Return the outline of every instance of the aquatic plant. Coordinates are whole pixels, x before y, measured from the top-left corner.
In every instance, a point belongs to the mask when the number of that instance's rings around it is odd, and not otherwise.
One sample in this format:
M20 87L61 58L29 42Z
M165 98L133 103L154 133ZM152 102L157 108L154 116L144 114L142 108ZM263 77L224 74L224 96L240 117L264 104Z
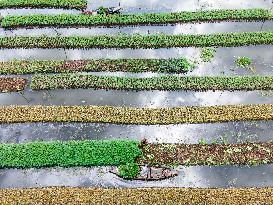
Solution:
M120 176L126 179L132 179L138 176L140 172L140 168L139 168L138 164L134 163L128 163L124 165L119 165L118 167L118 171Z
M214 53L217 51L213 48L202 48L201 51L200 58L201 58L203 62L209 62L213 59L214 55Z
M250 58L243 56L245 57L238 57L235 61L235 62L237 66L246 68L250 66L251 64L252 63Z

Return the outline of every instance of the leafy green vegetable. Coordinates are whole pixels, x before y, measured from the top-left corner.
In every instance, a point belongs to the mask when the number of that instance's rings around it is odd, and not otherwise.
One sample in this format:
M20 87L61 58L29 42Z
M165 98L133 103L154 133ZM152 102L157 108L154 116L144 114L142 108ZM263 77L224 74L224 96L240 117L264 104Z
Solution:
M117 71L128 72L148 72L177 73L184 73L190 71L196 66L192 64L185 58L180 58L178 59L110 59L88 60L65 61L61 60L15 60L4 62L0 62L0 74L21 74L44 73L73 72L90 71L98 72L105 71L109 71L113 72Z
M136 158L141 154L141 150L137 147L139 143L135 141L115 140L110 141L106 140L99 141L93 140L85 140L83 141L73 141L63 142L59 141L41 142L33 142L21 144L0 144L0 168L20 168L43 167L61 166L61 167L84 166L92 166L115 165L130 163L134 162Z
M272 14L269 10L259 9L248 9L244 10L216 10L208 11L186 12L188 11L173 13L161 13L139 14L132 14L110 15L100 15L92 16L94 15L72 14L62 14L58 15L46 14L37 14L26 16L8 16L4 18L1 24L4 28L18 27L37 26L93 26L116 25L142 25L174 23L189 22L212 21L216 21L223 20L221 21L232 20L268 20L272 19ZM99 12L101 14L105 14L105 11L103 7L100 7Z
M87 49L92 48L131 48L135 49L142 48L158 48L181 47L190 47L188 46L197 47L233 47L251 45L260 45L267 44L271 45L273 42L273 32L242 32L240 33L225 33L202 35L187 35L183 34L179 35L168 35L164 34L146 35L141 35L137 34L133 35L114 35L112 36L108 35L84 37L68 36L70 37L48 37L44 36L34 37L25 37L21 36L9 37L4 37L0 38L0 48L70 48L68 49L77 48Z
M98 14L102 15L106 15L106 11L104 7L102 6L101 5L98 9ZM91 15L85 15L88 16L93 16Z
M0 3L0 9L13 8L55 8L74 9L83 9L87 7L87 0L1 0Z
M132 179L138 176L140 172L140 170L139 166L135 163L128 163L125 165L119 165L118 169L119 173L120 176L127 179Z

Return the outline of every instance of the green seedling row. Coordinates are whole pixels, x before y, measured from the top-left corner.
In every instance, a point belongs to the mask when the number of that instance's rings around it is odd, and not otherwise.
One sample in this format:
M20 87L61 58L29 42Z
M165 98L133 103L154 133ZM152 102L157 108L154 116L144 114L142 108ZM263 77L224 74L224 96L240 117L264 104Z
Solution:
M94 15L72 14L62 14L58 15L46 14L37 14L25 16L9 16L5 17L1 23L1 26L5 28L24 27L31 27L36 26L40 27L47 26L59 26L63 27L76 26L95 26L128 25L139 25L162 24L176 23L197 22L212 21L245 20L249 21L258 20L268 20L272 19L273 15L269 10L261 9L247 9L245 10L221 10L203 11L191 12L163 13L139 14L133 14L111 15L100 15L92 16ZM79 7L85 5L83 1Z
M87 6L87 0L1 0L0 3L0 9L15 8L40 8L54 8L73 9L85 9Z
M212 90L273 90L273 76L266 77L260 76L249 77L251 76L239 77L196 77L188 76L184 77L172 76L168 76L144 78L121 77L109 76L99 76L73 73L71 74L66 74L34 75L32 78L31 87L33 90L56 89L88 88L101 89L138 90L193 90L197 91Z
M144 35L134 34L136 35L129 35L119 34L111 36L112 35L102 35L86 37L68 36L70 37L48 37L44 36L32 37L21 36L9 37L4 37L0 38L0 48L63 48L72 49L108 48L130 48L134 49L143 48L158 48L181 47L235 47L240 46L272 44L273 42L273 32L242 32L240 33L224 33L200 35L168 35L164 34Z
M55 60L16 60L5 62L0 62L0 74L6 75L13 74L22 74L45 73L74 72L88 71L95 72L100 72L107 71L114 72L118 71L127 72L132 72L136 73L141 72L151 72L174 73L184 73L192 70L195 66L191 63L185 58L181 58L177 59L110 59L88 60L77 60L73 61Z

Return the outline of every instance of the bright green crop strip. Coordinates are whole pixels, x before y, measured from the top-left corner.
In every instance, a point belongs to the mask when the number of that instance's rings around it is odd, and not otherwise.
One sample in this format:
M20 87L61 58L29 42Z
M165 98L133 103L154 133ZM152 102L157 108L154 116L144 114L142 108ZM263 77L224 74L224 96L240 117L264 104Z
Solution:
M216 21L239 20L246 20L250 21L257 20L268 20L273 18L272 14L269 10L259 9L248 9L246 10L219 10L205 11L189 12L167 13L138 14L136 15L131 14L119 15L110 15L106 16L102 15L95 15L97 16L78 14L63 14L57 15L45 14L37 14L26 16L8 16L4 18L1 24L4 28L18 27L49 26L96 26L119 25L138 25L175 23L188 22Z
M87 0L1 0L0 3L0 9L13 8L54 8L73 9L85 9L87 6Z
M16 60L5 62L0 62L0 73L5 75L10 74L21 74L44 73L73 72L88 71L96 72L107 71L116 72L114 71L131 72L151 72L180 73L184 73L189 71L193 69L194 65L189 62L186 58L180 58L178 59L110 59L88 60L78 60L74 61L54 60Z
M116 35L112 36L108 35L84 37L71 36L69 37L47 37L43 36L35 37L25 37L21 36L11 37L4 37L0 38L0 48L69 48L67 49L78 48L86 49L93 48L131 48L135 49L140 48L157 48L180 47L213 47L211 46L220 47L231 47L251 45L256 45L273 44L273 32L243 32L241 33L228 33L201 35L167 35L163 34L147 35Z
M140 156L141 151L138 147L138 141L132 141L119 140L109 141L98 141L94 140L92 141L87 140L83 141L73 141L63 142L59 141L43 142L34 142L22 144L0 144L0 168L20 168L43 167L61 166L61 167L84 166L116 165L131 163L135 161L136 157Z
M184 77L172 76L168 76L145 78L118 77L112 76L100 76L81 74L76 74L63 74L57 75L53 74L49 75L35 75L32 77L31 88L34 90L53 89L86 88L114 89L131 90L195 90L199 91L206 90L273 90L273 76L267 77L259 76L249 77L251 76L241 77L196 77L188 76Z

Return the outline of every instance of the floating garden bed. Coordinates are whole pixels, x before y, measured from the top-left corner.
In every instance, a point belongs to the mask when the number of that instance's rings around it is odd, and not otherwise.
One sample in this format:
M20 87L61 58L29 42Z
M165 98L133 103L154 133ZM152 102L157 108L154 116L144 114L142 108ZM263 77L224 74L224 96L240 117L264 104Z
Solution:
M88 71L95 72L99 72L108 71L113 72L117 71L138 73L139 72L151 72L174 73L184 73L189 71L193 69L194 65L189 62L186 58L181 58L177 59L171 58L173 59L110 59L88 60L76 60L72 61L56 60L16 60L5 62L0 62L0 73L5 75L10 74L22 74L45 73L74 72Z
M73 9L85 9L87 6L87 1L85 0L1 0L0 3L0 9L5 9L10 8L14 9L25 8L35 8L33 9L40 8L54 8Z
M250 165L254 165L272 163L273 161L273 142L267 142L265 143L255 143L233 144L207 144L209 145L194 144L143 144L141 149L142 151L142 158L138 159L138 164L148 164L153 166L158 165L158 166L170 164L171 166L176 165L242 165L246 164Z
M0 107L0 123L41 122L95 122L121 124L145 124L149 125L156 124L169 124L192 123L211 123L218 122L241 121L269 120L273 120L273 104L261 104L259 105L238 105L216 106L203 107L197 106L190 106L170 108L136 108L122 107L100 106L8 106Z
M62 167L85 166L119 165L134 162L136 158L141 154L136 141L125 141L121 140L111 141L90 141L87 140L83 141L73 141L63 142L59 141L43 142L33 142L22 144L0 144L0 168L21 168L44 167L60 166Z
M193 90L197 91L212 90L273 90L273 77L265 77L261 76L249 77L198 77L188 76L184 77L172 76L168 76L145 78L120 77L110 76L100 76L81 74L64 74L56 75L36 75L32 77L31 87L33 90L56 89L88 88L103 89L141 90Z
M124 170L125 175L132 172L133 175L135 171L133 166L148 164L152 166L181 165L246 165L244 164L252 165L273 163L273 143L256 143L234 144L212 144L208 145L192 144L142 144L136 141L116 140L106 141L108 140L84 140L82 141L71 141L63 142L59 141L39 142L32 142L21 144L0 144L0 168L32 168L51 167L58 166L63 167L86 166L100 166L113 165L122 167L129 163L132 169Z
M252 45L262 45L267 44L271 45L273 42L273 32L241 32L239 33L225 33L201 35L202 34L194 35L168 35L164 34L146 35L138 35L140 34L130 35L118 34L113 36L109 35L102 35L86 37L68 36L70 37L48 37L44 36L32 37L21 36L9 37L4 37L0 38L0 48L62 48L73 49L108 48L131 48L135 49L142 48L158 48L181 47L234 47Z
M49 188L14 189L4 189L0 190L1 203L4 205L14 205L19 203L24 204L31 204L42 205L47 204L70 205L74 205L76 201L79 204L107 204L111 205L122 204L132 205L139 204L143 205L152 204L167 204L171 205L184 204L209 204L213 205L218 204L243 205L248 204L273 204L273 188L231 188L225 189L221 188L217 189L199 188L143 188L131 189L127 188L121 189L84 188L55 187L51 187Z
M12 92L19 91L23 90L27 83L27 80L23 78L19 78L5 77L0 77L0 92Z
M220 10L204 11L190 12L166 13L139 14L107 15L109 16L102 15L98 15L68 14L53 15L51 14L37 14L26 16L8 16L3 19L0 25L5 28L28 27L33 27L56 26L60 27L83 26L102 26L125 25L140 25L163 24L177 23L200 22L226 21L230 20L243 21L268 20L272 19L273 15L269 10L261 9L248 9L244 10ZM85 6L84 1L80 6Z

